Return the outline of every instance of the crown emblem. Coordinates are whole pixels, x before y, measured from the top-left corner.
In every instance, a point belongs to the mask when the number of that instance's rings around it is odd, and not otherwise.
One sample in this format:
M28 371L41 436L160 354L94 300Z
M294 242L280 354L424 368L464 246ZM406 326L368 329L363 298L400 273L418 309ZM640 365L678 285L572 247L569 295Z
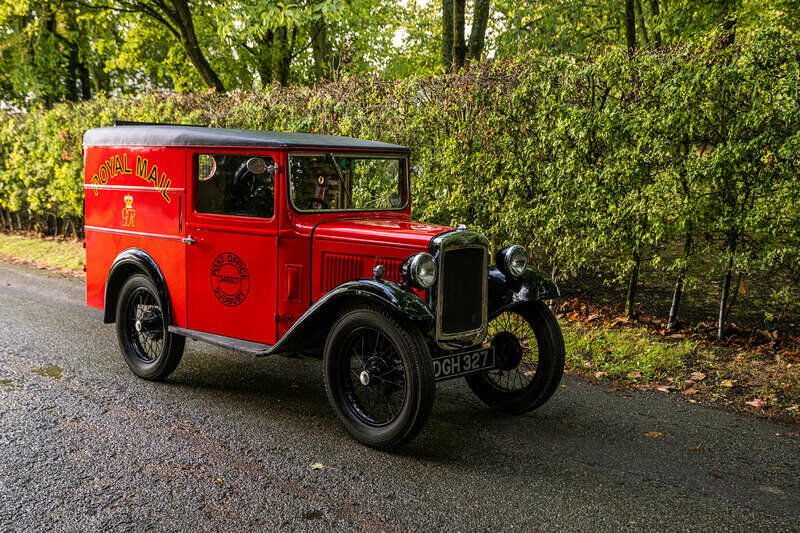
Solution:
M126 194L123 199L124 199L125 207L129 209L133 207L133 199L132 195L128 194Z

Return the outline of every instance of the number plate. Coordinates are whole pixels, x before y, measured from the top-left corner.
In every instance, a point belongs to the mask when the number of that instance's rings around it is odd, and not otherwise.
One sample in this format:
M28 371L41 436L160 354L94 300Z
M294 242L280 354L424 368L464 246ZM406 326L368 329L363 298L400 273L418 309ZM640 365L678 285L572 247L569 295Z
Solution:
M440 381L457 377L493 368L495 364L494 348L480 348L465 352L450 354L433 359L434 381Z

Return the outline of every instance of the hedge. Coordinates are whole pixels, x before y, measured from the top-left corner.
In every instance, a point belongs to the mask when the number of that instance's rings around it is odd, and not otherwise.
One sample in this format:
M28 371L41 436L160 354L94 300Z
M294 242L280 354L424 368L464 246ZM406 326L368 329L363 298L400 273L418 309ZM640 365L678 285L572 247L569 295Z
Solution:
M787 299L800 278L800 179L800 43L796 37L774 29L739 35L735 46L722 47L712 38L702 45L628 55L617 49L596 50L586 55L547 56L533 53L519 61L486 63L457 75L394 81L348 79L312 87L272 87L262 92L144 93L137 96L107 97L25 113L5 113L0 134L0 224L17 230L28 226L51 232L80 232L82 212L82 134L87 129L111 124L115 119L202 124L211 126L346 135L410 145L416 177L413 184L415 218L442 224L465 223L486 233L496 247L512 241L527 244L558 278L586 271L600 271L607 279L628 284L631 305L643 270L671 277L681 289L696 279L714 277L735 296L732 280L778 273L794 282L775 297Z

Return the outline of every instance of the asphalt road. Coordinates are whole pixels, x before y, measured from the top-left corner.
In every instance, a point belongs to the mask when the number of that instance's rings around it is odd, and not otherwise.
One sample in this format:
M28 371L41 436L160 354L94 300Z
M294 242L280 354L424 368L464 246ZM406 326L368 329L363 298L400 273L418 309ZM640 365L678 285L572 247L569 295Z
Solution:
M459 380L439 387L433 415L420 437L397 453L376 452L355 442L341 429L326 401L317 359L274 357L259 360L189 340L183 362L165 384L136 379L118 353L114 327L101 324L101 312L84 307L82 282L0 263L0 531L85 530L197 530L535 531L539 530L800 531L800 438L785 435L798 429L695 404L673 395L656 392L626 395L570 378L547 405L524 417L500 416L485 409ZM659 439L643 436L649 430L664 433Z

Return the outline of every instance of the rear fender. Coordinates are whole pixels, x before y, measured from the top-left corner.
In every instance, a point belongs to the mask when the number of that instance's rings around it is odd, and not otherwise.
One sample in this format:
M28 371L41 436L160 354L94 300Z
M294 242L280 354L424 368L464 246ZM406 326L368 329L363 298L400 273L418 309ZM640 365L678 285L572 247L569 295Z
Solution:
M110 268L106 283L104 297L104 323L115 323L116 316L117 298L124 283L132 274L143 274L149 277L157 289L163 310L172 324L171 301L164 276L154 259L146 252L137 248L128 248L120 253L115 259Z
M520 303L557 298L561 295L558 287L549 277L539 270L529 266L524 274L519 278L514 278L503 273L492 264L489 269L488 298L488 317L490 321L506 310Z

